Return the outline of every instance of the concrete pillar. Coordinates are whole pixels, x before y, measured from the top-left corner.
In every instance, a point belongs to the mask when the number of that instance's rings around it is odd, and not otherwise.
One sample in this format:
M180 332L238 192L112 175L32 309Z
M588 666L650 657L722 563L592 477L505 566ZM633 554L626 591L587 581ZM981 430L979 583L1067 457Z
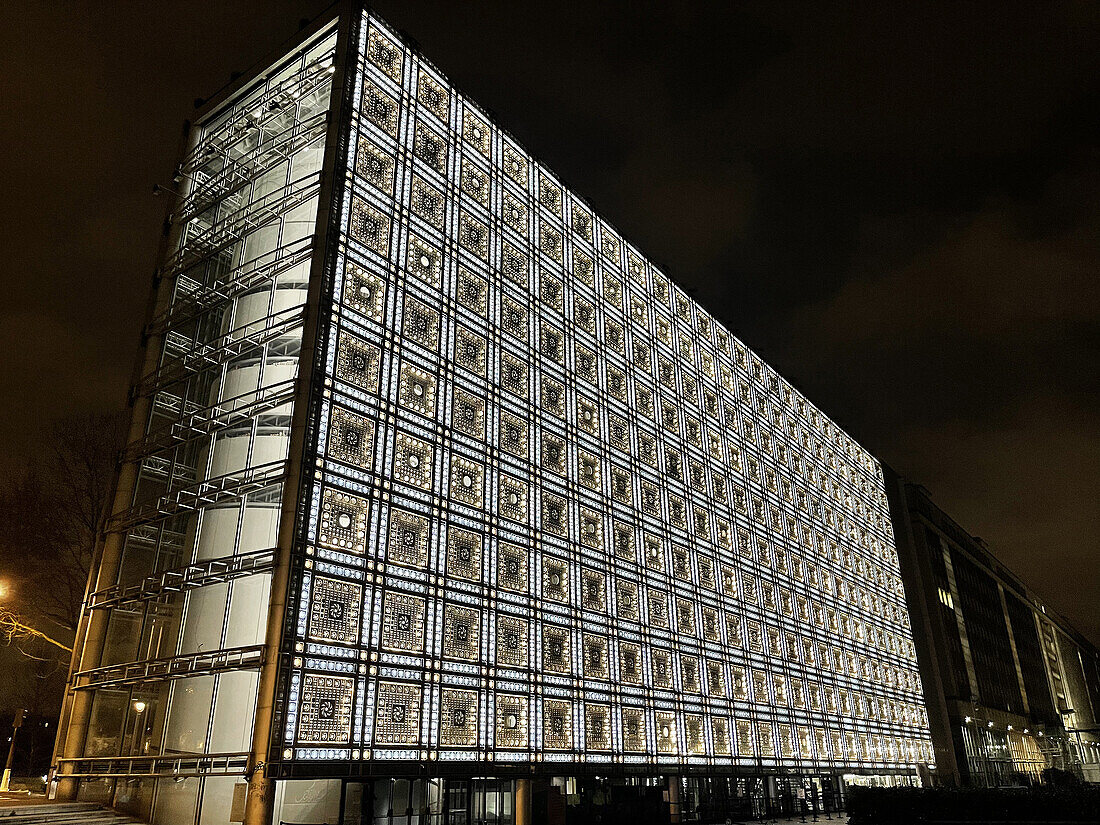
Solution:
M515 785L514 810L515 814L514 825L531 825L533 821L532 816L532 780L525 778L516 780Z

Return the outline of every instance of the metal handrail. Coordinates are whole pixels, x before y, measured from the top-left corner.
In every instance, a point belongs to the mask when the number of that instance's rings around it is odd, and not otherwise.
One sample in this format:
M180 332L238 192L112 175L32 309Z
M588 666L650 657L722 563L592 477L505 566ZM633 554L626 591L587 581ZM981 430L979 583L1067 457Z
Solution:
M147 577L139 583L129 585L119 584L94 592L89 596L88 609L116 608L120 606L153 599L169 592L181 592L213 583L219 583L271 570L274 564L275 547L254 552L203 560L161 572L157 575Z
M263 663L265 647L261 644L220 650L115 664L81 671L73 674L72 686L74 690L100 689L105 687L167 681L202 674L218 673L222 671L259 668Z
M293 306L231 331L210 342L192 342L189 350L163 363L136 384L133 391L139 397L151 394L207 366L220 364L285 334L303 323L305 316L305 306Z
M195 285L181 295L181 281L186 278L183 272L177 276L177 299L168 307L148 323L145 329L146 335L155 335L198 316L214 306L225 302L262 283L271 281L284 271L308 259L312 253L313 238L311 234L271 250L224 273L205 278L202 282L194 279L185 279Z
M179 419L148 433L141 439L126 446L122 454L123 460L132 461L162 450L237 424L249 421L266 410L275 408L291 400L294 394L295 380L290 379L250 391L199 409L183 413Z
M203 754L162 754L131 756L84 757L58 760L58 768L54 775L80 778L114 778L168 776L191 777L214 775L243 775L247 766L249 752L226 752ZM72 766L72 770L64 771L60 766Z
M285 459L259 465L203 481L161 497L154 502L137 505L114 515L108 520L106 532L111 533L125 531L139 525L148 524L167 518L177 513L192 511L228 498L239 498L285 478L288 464Z

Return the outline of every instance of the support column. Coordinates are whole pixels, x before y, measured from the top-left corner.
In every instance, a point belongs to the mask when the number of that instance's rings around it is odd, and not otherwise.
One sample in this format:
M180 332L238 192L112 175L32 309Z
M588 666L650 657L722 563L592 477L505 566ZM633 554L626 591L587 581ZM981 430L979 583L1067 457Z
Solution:
M275 709L293 554L299 527L299 500L311 469L306 456L311 427L310 420L315 393L315 366L323 332L325 283L332 275L325 270L334 253L347 157L346 140L342 139L351 127L350 84L355 72L358 43L357 34L361 12L357 3L341 3L322 172L315 228L305 320L303 328L288 450L287 476L284 483L279 528L271 581L264 646L264 659L260 670L253 724L252 743L245 774L248 784L243 825L272 825L277 784L266 765L275 735ZM318 27L329 25L326 18Z
M681 793L680 777L676 775L667 776L667 793L669 808L669 819L670 823L680 823L682 820L681 807Z
M129 508L133 503L141 460L132 460L120 464L116 473L114 496L99 531L74 644L67 685L54 748L54 767L62 759L82 758L94 697L94 690L75 690L75 673L100 666L111 612L105 609L89 610L88 601L92 592L117 584L126 534L108 531L110 517ZM171 215L178 200L170 198L165 210L164 227L157 255L158 267L153 275L154 286L147 306L146 325L166 309L172 295L171 284L162 281L160 268L170 251L178 245L182 228L171 221ZM163 336L142 336L144 353L133 371L131 389L156 368L162 353ZM152 408L153 397L133 395L131 403L131 416L126 445L133 443L145 435ZM70 777L73 766L67 763L59 769L54 799L75 800L80 782ZM190 121L184 121L179 155L182 159L192 147ZM184 180L181 197L189 192L190 180Z
M515 814L514 825L532 825L532 779L525 778L516 780L515 785L514 810Z

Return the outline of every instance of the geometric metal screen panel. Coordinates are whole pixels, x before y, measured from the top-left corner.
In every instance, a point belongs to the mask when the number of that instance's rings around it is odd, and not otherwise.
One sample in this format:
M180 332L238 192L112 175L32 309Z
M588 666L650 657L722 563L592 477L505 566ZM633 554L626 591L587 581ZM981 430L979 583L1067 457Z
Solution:
M380 21L364 13L354 74L354 100L318 431L295 659L288 683L284 759L711 766L904 767L933 758L880 465L749 350Z

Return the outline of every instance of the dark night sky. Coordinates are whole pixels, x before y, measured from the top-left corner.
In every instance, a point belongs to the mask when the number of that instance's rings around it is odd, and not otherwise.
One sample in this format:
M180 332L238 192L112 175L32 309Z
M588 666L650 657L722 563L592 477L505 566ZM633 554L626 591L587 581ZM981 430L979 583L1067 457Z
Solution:
M392 24L411 33L435 63L601 212L862 443L931 491L938 503L1086 633L1100 642L1100 503L1100 117L1100 3L885 2L607 3L429 2L386 0L375 6ZM85 3L53 1L10 7L0 37L0 248L4 250L0 459L5 470L38 447L45 422L58 415L122 407L137 345L164 204L149 192L172 176L181 124L196 96L207 96L297 31L298 20L321 11L322 2Z

